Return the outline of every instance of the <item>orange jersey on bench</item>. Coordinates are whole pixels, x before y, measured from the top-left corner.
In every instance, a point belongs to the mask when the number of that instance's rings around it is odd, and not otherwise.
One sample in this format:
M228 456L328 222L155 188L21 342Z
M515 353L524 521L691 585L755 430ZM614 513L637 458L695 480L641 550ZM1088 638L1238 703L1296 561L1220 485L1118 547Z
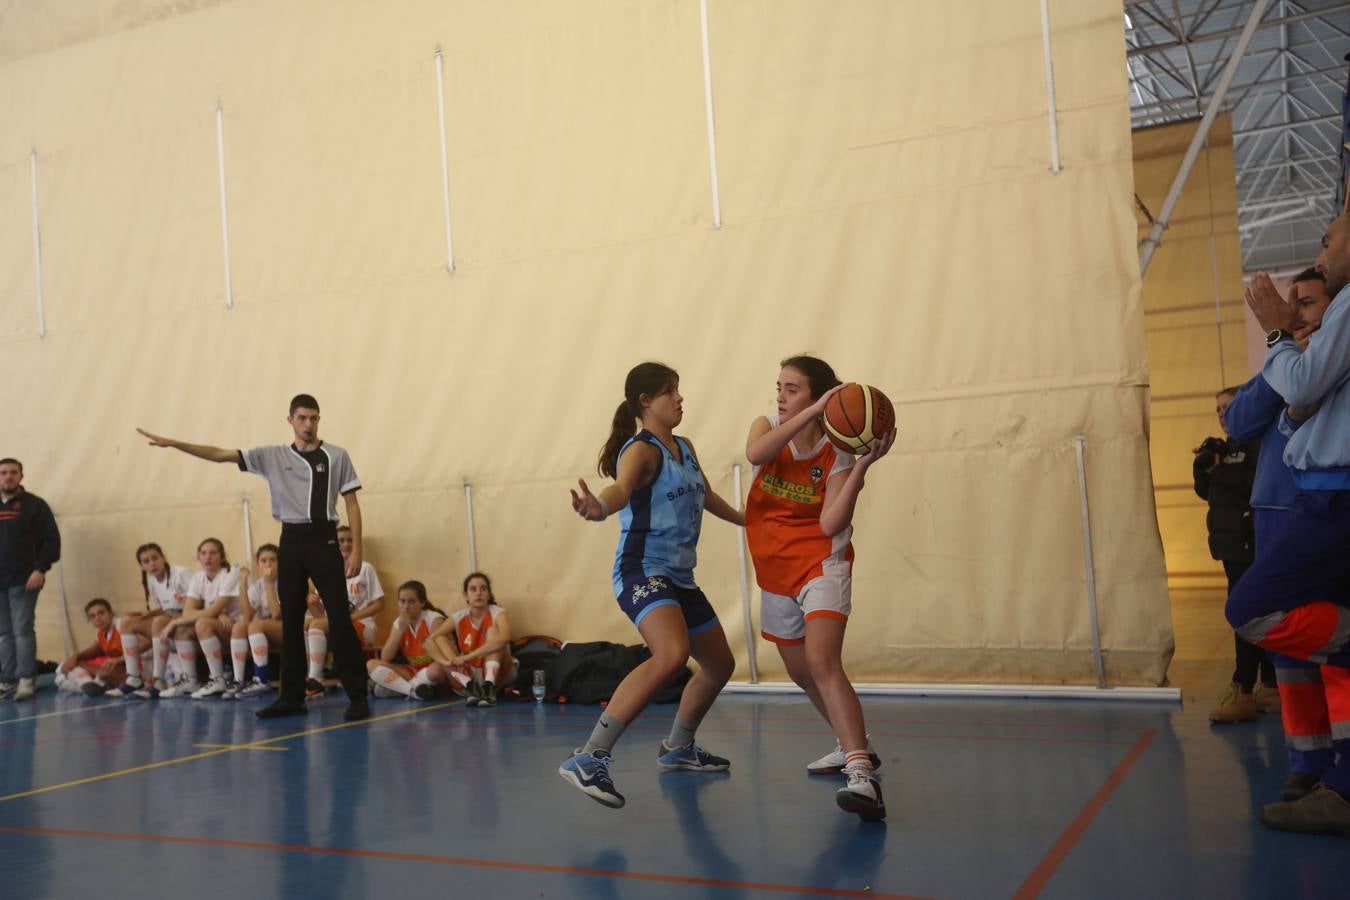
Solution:
M105 631L98 632L96 637L102 656L109 658L120 658L123 654L120 632L115 627L110 625Z
M468 654L484 644L488 633L495 621L494 615L506 612L499 606L489 605L484 617L478 625L474 625L468 607L457 611L452 616L455 627L455 632L460 654ZM483 668L485 660L482 656L468 662L469 667Z
M823 435L816 446L802 454L794 452L791 442L784 446L775 459L756 469L750 488L745 511L747 541L755 565L757 582L763 590L795 598L809 581L824 574L823 567L827 561L852 562L854 555L851 540L851 525L832 537L825 535L819 527L826 485L831 475L848 470L855 462L850 455L838 450ZM777 428L777 417L769 417L770 424Z
M400 638L400 650L410 665L419 666L430 662L430 656L426 646L430 634L444 617L430 610L425 610L411 627L401 618L395 620L395 627L403 629Z

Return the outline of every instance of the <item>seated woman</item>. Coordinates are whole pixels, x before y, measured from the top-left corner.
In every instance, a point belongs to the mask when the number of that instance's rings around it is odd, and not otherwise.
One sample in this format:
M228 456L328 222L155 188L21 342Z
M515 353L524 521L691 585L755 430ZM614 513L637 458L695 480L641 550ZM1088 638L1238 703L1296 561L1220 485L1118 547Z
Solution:
M348 602L352 621L363 648L372 650L376 647L377 617L385 608L384 593L374 568L369 562L363 561L358 573L347 581ZM321 695L324 691L322 681L324 665L328 651L327 639L328 623L323 605L315 594L310 600L311 613L306 622L306 643L309 661L306 691L307 696ZM337 528L339 550L344 561L350 556L353 548L352 530L348 525Z
M159 544L150 541L137 548L136 557L140 569L147 610L124 612L120 617L118 628L122 638L127 675L119 689L124 698L154 699L167 687L166 672L170 657L171 639L180 637L191 648L192 630L186 626L171 636L162 636L167 624L181 613L192 576L188 567L169 563ZM152 651L152 681L145 683L139 655L148 648ZM191 654L195 665L195 648Z
M281 609L276 587L279 547L269 543L259 547L255 554L258 577L253 579L248 568L241 568L239 572L241 593L248 598L246 632L247 636L243 647L238 647L236 639L232 637L232 649L236 662L236 684L234 690L223 695L227 699L269 696L274 692L270 684L269 655L272 650L280 651L282 644ZM242 653L251 652L254 664L254 676L246 686L242 681L243 673Z
M231 570L222 541L208 537L200 543L196 553L202 568L192 578L181 613L165 626L162 636L172 633L178 635L185 629L195 634L207 661L210 679L206 686L198 685L195 653L185 654L182 642L178 642L179 653L186 670L183 680L160 692L162 699L187 695L200 699L225 693L228 687L224 674L222 638L229 638L236 621L244 615L239 607L239 585L237 573Z
M440 625L432 635L433 644L450 659L450 676L456 687L467 692L466 706L496 706L498 685L514 681L515 669L509 646L511 638L510 624L504 609L497 605L489 577L482 572L474 572L465 578L462 586L466 606ZM453 636L459 652L452 652L450 641Z
M430 700L436 696L438 686L449 682L447 670L431 656L430 635L445 619L444 614L430 604L424 584L416 580L405 582L398 590L398 617L394 620L390 633L381 650L379 658L367 661L368 670L374 684L373 695L377 697L403 696L413 699Z
M95 642L63 661L56 674L56 685L58 690L98 697L120 684L126 674L123 659L122 637L116 626L112 607L106 599L96 597L84 606L88 621L95 628Z

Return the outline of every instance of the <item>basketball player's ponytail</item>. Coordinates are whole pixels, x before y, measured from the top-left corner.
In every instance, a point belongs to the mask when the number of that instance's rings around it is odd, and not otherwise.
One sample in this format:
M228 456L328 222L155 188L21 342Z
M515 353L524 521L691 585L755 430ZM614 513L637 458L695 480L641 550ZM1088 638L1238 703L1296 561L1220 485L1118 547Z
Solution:
M655 362L645 362L636 366L628 372L625 382L624 401L617 407L612 421L610 434L600 452L598 462L598 470L601 475L611 478L616 478L619 453L625 443L637 432L636 423L642 416L641 396L655 397L673 388L678 381L678 373L668 366Z

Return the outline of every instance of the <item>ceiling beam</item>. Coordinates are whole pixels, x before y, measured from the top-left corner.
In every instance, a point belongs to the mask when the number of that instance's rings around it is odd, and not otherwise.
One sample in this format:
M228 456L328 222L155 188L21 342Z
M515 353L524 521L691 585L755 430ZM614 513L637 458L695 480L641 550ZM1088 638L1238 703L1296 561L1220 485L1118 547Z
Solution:
M1135 56L1153 54L1196 44L1219 40L1241 34L1242 27L1219 30L1198 35L1190 36L1183 40L1175 40L1153 45L1140 46L1127 50L1127 56L1131 57ZM1312 18L1321 18L1337 13L1350 11L1350 3L1342 3L1328 8L1266 20L1258 24L1258 31ZM1131 6L1139 6L1139 3L1130 3Z

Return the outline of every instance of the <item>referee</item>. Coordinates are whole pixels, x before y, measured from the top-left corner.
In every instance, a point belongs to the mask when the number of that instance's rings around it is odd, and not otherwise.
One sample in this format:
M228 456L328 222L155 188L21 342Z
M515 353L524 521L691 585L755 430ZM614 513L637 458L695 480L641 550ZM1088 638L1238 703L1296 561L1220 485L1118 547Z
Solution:
M350 701L343 718L352 722L370 717L366 690L367 672L359 640L350 619L346 577L354 577L361 569L362 523L356 492L362 487L346 451L318 440L319 406L313 395L299 394L291 400L288 418L294 433L294 443L236 450L182 442L137 429L155 447L170 447L211 462L231 463L268 480L273 516L282 523L277 590L282 609L283 637L280 698L255 714L262 719L306 714L304 691L306 657L303 624L306 609L307 581L312 581L324 603L339 676ZM353 537L353 551L344 563L338 548L336 533L338 519L336 499L342 495Z

